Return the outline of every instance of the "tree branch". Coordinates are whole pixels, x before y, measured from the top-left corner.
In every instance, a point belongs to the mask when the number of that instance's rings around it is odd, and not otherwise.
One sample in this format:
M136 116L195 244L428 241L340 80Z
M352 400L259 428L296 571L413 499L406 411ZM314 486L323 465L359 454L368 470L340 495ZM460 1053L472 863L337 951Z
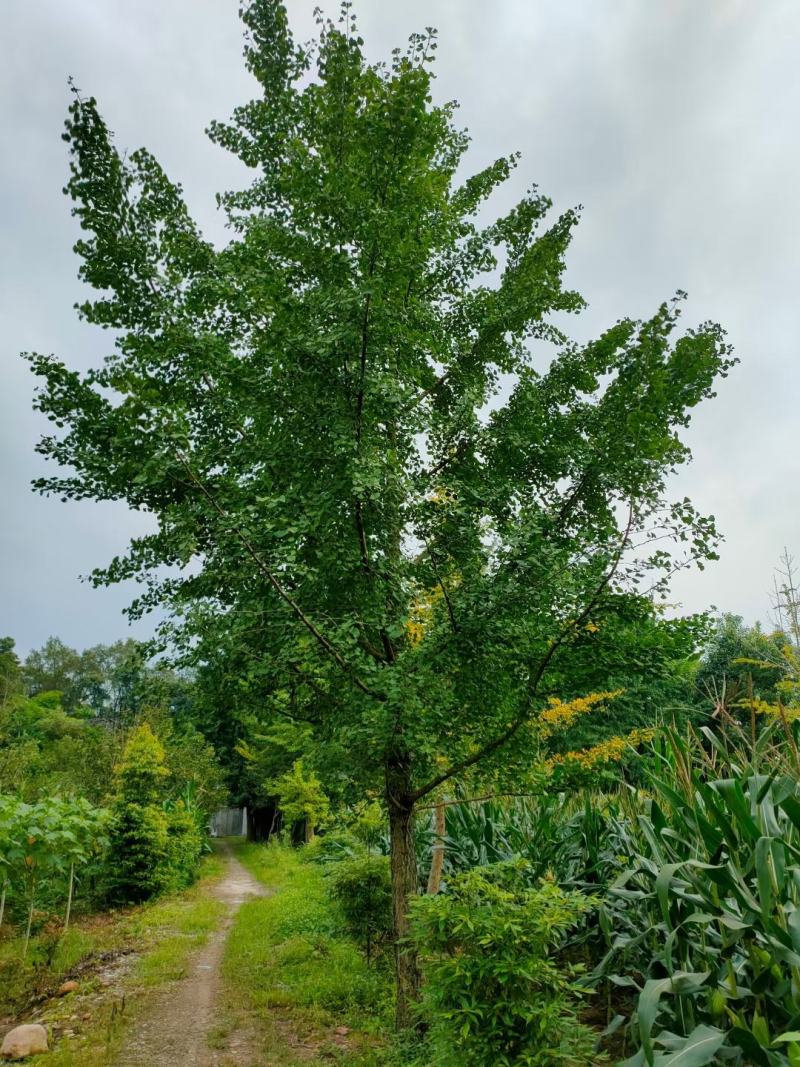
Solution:
M286 603L305 628L309 631L326 654L335 661L355 686L363 693L379 700L385 700L385 696L373 690L357 676L342 654L335 646L319 629L282 585L241 528L231 517L192 470L185 456L178 452L178 457L192 482L208 500L220 516L229 523L232 531L244 546L246 550L282 600Z
M411 801L415 803L447 781L467 770L495 752L512 739L529 716L533 704L538 694L538 687L553 658L566 639L585 622L597 603L602 593L616 574L624 551L629 541L634 519L634 504L631 500L626 527L610 568L603 577L579 615L564 627L556 639L552 642L533 675L523 710L506 730L486 744L477 752L453 765L450 769L437 776L412 794Z
M427 539L423 536L422 540L424 544L438 583L443 595L448 612L453 632L458 634L459 630L455 617L451 601L443 580L438 570L433 552Z

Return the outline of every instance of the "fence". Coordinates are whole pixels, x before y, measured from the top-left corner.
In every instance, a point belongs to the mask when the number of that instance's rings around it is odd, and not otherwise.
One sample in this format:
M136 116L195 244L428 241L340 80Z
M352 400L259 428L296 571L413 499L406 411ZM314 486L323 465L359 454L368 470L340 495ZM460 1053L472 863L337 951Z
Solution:
M240 808L230 807L218 810L212 817L210 825L210 832L212 837L247 837L247 808Z

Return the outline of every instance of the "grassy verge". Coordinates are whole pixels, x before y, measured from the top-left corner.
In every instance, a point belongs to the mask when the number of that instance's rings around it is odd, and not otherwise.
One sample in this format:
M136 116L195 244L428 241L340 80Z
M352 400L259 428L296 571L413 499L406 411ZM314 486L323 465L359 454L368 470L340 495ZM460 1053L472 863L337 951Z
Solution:
M342 920L326 891L324 873L318 865L303 861L302 852L277 845L264 846L247 844L236 848L240 860L270 891L270 895L244 904L238 914L227 945L224 964L225 996L228 1017L221 1025L221 1031L244 1025L257 1034L264 1067L338 1062L357 1067L369 1067L385 1063L385 1048L391 1020L391 983L386 965L370 965L344 931Z
M218 878L224 866L216 854L205 858L200 879L190 890L143 906L84 918L53 945L44 934L31 943L26 961L21 962L21 938L6 939L0 946L0 974L9 981L0 982L0 1013L10 1020L44 1022L57 1037L52 1053L27 1061L57 1067L109 1067L113 1065L125 1027L146 1005L149 991L182 977L190 953L205 942L218 923L224 907L209 896L209 886ZM79 989L60 998L50 1000L65 979L76 977Z

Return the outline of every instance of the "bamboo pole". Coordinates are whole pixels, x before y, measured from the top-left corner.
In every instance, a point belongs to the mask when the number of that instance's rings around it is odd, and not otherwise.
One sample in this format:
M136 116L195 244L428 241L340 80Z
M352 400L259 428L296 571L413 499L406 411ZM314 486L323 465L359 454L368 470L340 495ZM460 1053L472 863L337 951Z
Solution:
M64 926L65 933L69 927L73 898L74 876L74 861L70 865L70 871L68 897L66 911Z
M443 867L444 853L444 840L446 825L446 806L445 801L441 801L435 805L435 840L432 850L431 866L427 886L427 894L435 894L439 892Z

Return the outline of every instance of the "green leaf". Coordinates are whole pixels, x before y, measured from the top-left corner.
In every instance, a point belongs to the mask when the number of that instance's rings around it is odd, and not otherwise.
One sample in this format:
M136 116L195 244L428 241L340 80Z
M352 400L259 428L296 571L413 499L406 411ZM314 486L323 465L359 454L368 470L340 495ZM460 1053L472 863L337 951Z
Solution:
M704 1025L699 1025L689 1034L684 1043L678 1050L672 1051L665 1055L659 1054L655 1057L654 1064L658 1067L702 1067L713 1062L717 1051L722 1045L725 1039L725 1033L720 1029Z

